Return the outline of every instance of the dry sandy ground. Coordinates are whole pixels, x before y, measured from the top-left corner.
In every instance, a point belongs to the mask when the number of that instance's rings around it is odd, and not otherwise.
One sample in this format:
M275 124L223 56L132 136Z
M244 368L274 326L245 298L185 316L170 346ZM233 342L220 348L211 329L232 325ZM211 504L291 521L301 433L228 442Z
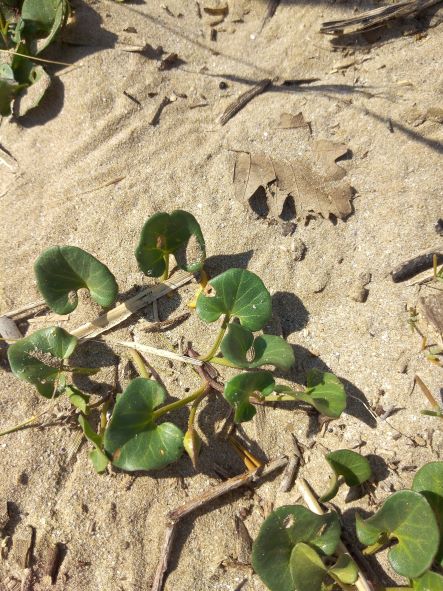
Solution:
M443 439L433 420L419 415L426 403L419 390L410 391L417 372L438 396L442 370L425 360L418 335L410 331L406 306L417 302L419 287L393 283L389 273L396 264L426 248L441 248L442 239L433 228L442 211L442 124L425 116L429 109L443 106L443 88L441 11L390 29L369 41L334 52L329 39L317 32L322 21L351 15L374 4L282 1L275 15L259 33L265 2L236 2L236 9L244 13L243 23L227 17L214 42L209 39L208 16L200 20L194 2L168 0L169 14L159 3L150 0L119 4L109 1L84 3L76 0L77 25L51 56L75 65L56 71L54 84L39 108L20 121L1 120L1 143L19 162L16 174L0 165L1 223L1 312L38 299L32 268L35 257L49 245L74 244L91 252L110 267L119 281L121 301L129 289L148 280L139 274L133 253L142 224L152 212L185 208L198 217L207 241L209 271L213 274L234 266L246 266L261 276L274 297L274 317L270 329L287 337L297 352L297 366L287 378L300 381L308 367L329 368L344 380L350 398L347 412L320 434L307 414L291 409L267 409L265 422L246 424L243 434L260 443L252 447L263 460L291 452L291 432L308 448L302 473L320 493L326 488L328 476L323 457L325 450L357 446L371 458L378 482L373 497L378 504L392 491L409 486L416 466L441 457ZM230 447L219 444L203 448L200 473L196 474L186 456L162 473L129 475L116 471L98 477L87 460L87 445L68 458L75 435L68 425L57 425L41 429L26 429L3 438L0 445L0 500L8 505L10 518L4 533L13 537L12 549L0 565L0 579L5 589L9 577L21 578L20 541L29 537L29 525L36 529L36 558L41 561L45 544L62 543L65 555L54 587L37 577L34 589L137 591L149 589L162 543L166 512L217 482L216 463L231 475L243 469ZM352 216L336 223L318 216L307 225L298 220L293 236L283 235L282 228L235 199L232 180L236 150L259 151L288 160L309 152L312 140L323 139L345 143L353 155L341 162L355 191ZM279 477L273 478L252 493L231 495L182 524L165 589L177 591L262 590L262 583L246 569L220 564L238 557L234 516L245 508L247 529L254 538L268 506L295 503L298 492L278 493ZM111 341L130 337L131 324L106 336L107 344L89 343L82 350L89 363L105 366L103 371L83 386L91 392L104 393L116 385L116 367L126 354ZM2 370L0 394L1 426L16 424L43 406L31 387ZM255 82L267 77L285 79L318 78L307 86L276 86L259 96L222 128L217 120L228 104ZM154 360L172 395L179 397L196 383L191 373ZM198 318L164 335L175 346L183 335L203 351L211 341ZM183 62L171 70L161 71L155 51L147 55L123 51L123 44L143 44L177 53ZM222 401L212 401L203 409L198 424L207 443L226 409ZM184 310L196 287L189 286L159 305L161 319ZM301 112L313 129L278 129L279 114ZM349 295L362 272L372 274L366 303L355 302ZM356 506L371 510L366 499L345 505L343 493L337 498L350 533ZM95 315L96 311L86 300L63 326L68 329ZM387 421L375 420L364 406L377 404L398 410ZM175 95L176 100L165 107L156 126L148 124L163 98ZM302 261L294 259L293 240L302 240L308 249ZM166 346L160 335L144 335L144 342ZM336 70L336 66L355 56L354 66ZM120 388L128 382L128 373L119 371ZM176 418L182 426L187 418L185 411ZM45 325L31 323L25 331ZM390 574L378 578L389 583Z

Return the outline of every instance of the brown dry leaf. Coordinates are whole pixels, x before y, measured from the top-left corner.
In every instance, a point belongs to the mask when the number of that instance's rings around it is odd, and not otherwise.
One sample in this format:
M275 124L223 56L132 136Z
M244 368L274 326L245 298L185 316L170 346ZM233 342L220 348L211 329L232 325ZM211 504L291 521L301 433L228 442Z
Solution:
M346 175L346 171L336 164L336 160L341 157L345 156L348 152L347 146L326 140L318 140L313 143L313 150L316 155L318 163L323 170L325 176L331 180L340 180Z
M315 167L305 160L286 161L282 159L276 159L262 153L252 154L240 151L237 155L233 178L235 196L240 201L250 200L259 188L265 190L270 216L276 218L280 216L287 197L293 196L298 216L305 218L314 212L327 218L331 215L344 219L352 213L351 199L353 190L348 183L339 182L347 172L336 165L335 160L347 152L346 146L326 141L319 141L314 144L313 154L316 158Z
M294 115L290 113L282 112L280 115L280 119L279 123L278 128L283 129L288 129L305 127L309 127L309 123L305 119L302 112L297 113L299 114Z

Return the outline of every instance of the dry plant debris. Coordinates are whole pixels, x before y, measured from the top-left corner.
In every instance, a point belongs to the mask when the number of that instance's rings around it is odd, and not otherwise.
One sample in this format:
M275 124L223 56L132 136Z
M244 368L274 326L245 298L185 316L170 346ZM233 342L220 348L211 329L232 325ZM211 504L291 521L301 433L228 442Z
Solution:
M343 220L352 213L351 199L352 189L349 183L340 182L346 174L345 170L336 164L336 160L346 154L348 150L346 146L325 140L319 140L313 143L312 153L315 163L315 167L305 159L288 161L271 157L262 153L238 152L233 177L235 196L241 202L251 199L261 187L266 193L270 216L276 218L281 215L286 199L291 195L294 199L298 217L304 218L313 213L319 214L326 218L332 215Z
M347 19L325 22L321 26L320 32L327 34L334 34L353 33L363 31L382 26L392 20L415 15L432 6L442 1L440 0L411 0L397 3L367 11L355 17Z

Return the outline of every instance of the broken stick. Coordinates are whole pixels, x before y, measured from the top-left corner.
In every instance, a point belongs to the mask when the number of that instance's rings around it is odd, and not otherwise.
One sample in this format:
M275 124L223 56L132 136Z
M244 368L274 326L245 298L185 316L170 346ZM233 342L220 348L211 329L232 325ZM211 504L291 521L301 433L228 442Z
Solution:
M272 83L271 79L264 79L256 84L250 89L241 95L233 102L227 107L223 114L220 118L220 124L223 126L242 109L254 98L265 91Z
M168 523L161 555L151 589L151 591L161 591L168 566L171 550L178 524L186 515L220 497L242 486L249 484L255 484L275 471L284 467L288 460L285 456L272 461L268 464L254 471L249 471L210 488L200 495L167 514Z

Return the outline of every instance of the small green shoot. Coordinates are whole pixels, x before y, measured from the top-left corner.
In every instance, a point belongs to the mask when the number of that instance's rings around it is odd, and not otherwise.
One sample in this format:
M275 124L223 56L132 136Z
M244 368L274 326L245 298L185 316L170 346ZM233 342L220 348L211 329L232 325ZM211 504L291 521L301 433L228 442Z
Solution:
M428 502L422 494L408 490L403 490L395 493L388 498L376 514L364 521L357 513L356 524L357 536L361 543L367 546L365 553L370 554L379 550L393 541L398 541L388 552L388 558L392 567L398 574L408 578L417 578L430 568L438 550L440 537L437 523L433 512Z
M152 277L161 277L163 281L169 277L169 256L173 254L179 267L193 273L202 269L206 256L205 243L201 229L197 221L192 214L181 210L177 210L170 213L156 213L147 220L143 227L138 245L135 254L140 270L146 275Z
M70 370L64 363L74 351L77 345L77 339L60 327L49 327L37 331L30 335L16 342L8 348L8 358L13 374L17 377L34 385L40 394L47 398L57 397L64 391L66 383L66 372Z
M156 421L163 413L154 411L164 402L166 395L164 388L154 381L143 378L135 378L128 386L124 392L117 399L112 416L104 435L104 443L105 449L112 458L112 462L116 467L129 471L159 469L175 461L183 454L183 432L172 423L162 423L157 426Z
M114 276L107 267L93 256L80 248L72 246L55 246L44 251L35 262L34 268L39 290L50 308L58 314L68 314L76 308L78 303L77 290L84 288L89 290L92 299L101 306L107 307L113 304L118 294L118 287Z
M235 410L234 421L238 423L251 420L256 413L256 409L250 402L250 398L254 397L259 400L264 397L272 393L275 387L275 382L272 373L267 371L261 371L253 373L241 373L230 380L226 383L224 391L224 397Z
M307 385L305 389L301 391L295 391L288 386L278 385L275 388L275 393L267 397L267 401L297 401L306 403L313 407L322 415L332 418L339 418L346 407L346 393L343 385L337 377L333 374L315 369L310 369L307 374Z
M333 471L333 475L329 490L320 499L321 503L329 501L336 496L340 484L339 477L342 476L347 486L352 487L357 486L362 484L370 478L372 473L368 459L358 453L350 450L343 449L328 453L325 457Z
M116 467L128 471L160 469L179 459L185 449L196 469L201 443L196 427L197 410L204 397L222 394L234 411L234 423L251 420L256 413L255 404L283 400L306 402L331 417L338 418L346 405L346 397L342 384L331 374L315 371L309 372L305 391L293 391L289 387L277 385L271 371L245 371L224 382L211 364L225 365L238 369L253 370L266 364L287 371L294 363L293 348L280 337L265 334L254 336L253 331L261 330L271 315L271 296L259 277L246 269L231 269L208 281L203 270L201 275L202 289L196 301L197 315L205 322L214 322L223 317L220 331L208 354L204 358L189 345L187 356L199 359L196 370L203 382L194 393L165 405L166 392L163 387L151 378L151 373L140 354L135 351L131 352L132 361L141 377L132 380L123 393L118 395L108 423L107 413L112 397L92 402L89 396L67 381L70 374L92 375L101 368L73 367L65 363L76 347L77 339L61 328L51 328L38 331L10 346L8 354L12 370L16 376L35 385L40 393L49 398L66 393L85 435L95 448L89 454L96 470L102 473L110 461ZM83 249L71 246L56 246L44 251L34 265L39 288L50 308L60 314L68 314L77 307L79 289L88 289L92 299L104 307L110 306L116 299L118 288L114 277L107 267ZM140 267L151 276L168 275L170 254L174 255L179 265L189 271L201 269L205 259L205 246L200 227L192 215L183 211L155 214L145 224L136 254ZM262 465L231 432L227 440L243 460L248 470L255 470ZM163 422L163 417L190 405L188 428L185 434L172 422ZM100 412L100 428L97 434L86 418L94 408ZM34 417L6 430L2 434L11 433L35 421ZM223 356L216 356L220 347Z
M16 116L22 116L30 109L37 106L50 83L50 79L41 65L36 65L36 61L47 61L37 56L52 43L66 22L69 12L69 0L26 0L22 2L2 4L0 11L0 58L4 59L4 63L0 63L0 115L6 116L11 114L11 104L23 89L38 83L38 90L25 108L21 106L16 111Z
M333 567L327 567L324 561L324 557L333 555L336 551L339 543L341 528L337 514L333 512L322 515L318 515L300 505L279 507L265 520L253 545L252 563L255 571L271 591L320 591L325 578L329 575L345 583L353 584L357 577L357 569L349 557L340 557Z
M243 368L256 368L265 365L272 365L282 370L286 371L290 369L294 363L295 359L292 347L281 337L266 334L255 337L252 332L243 326L232 323L229 324L227 333L221 343L220 349L225 359L236 367ZM217 357L211 361L217 362Z

